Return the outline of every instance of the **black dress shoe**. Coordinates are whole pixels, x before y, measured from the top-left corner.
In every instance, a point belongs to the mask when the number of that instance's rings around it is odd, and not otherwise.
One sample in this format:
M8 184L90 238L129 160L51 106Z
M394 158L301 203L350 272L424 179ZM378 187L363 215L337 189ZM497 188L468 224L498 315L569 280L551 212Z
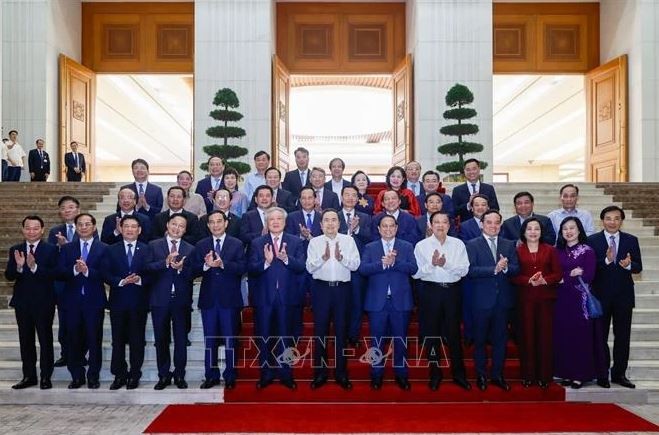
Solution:
M263 389L272 384L273 380L272 379L268 379L262 378L256 383L256 387L258 390Z
M491 379L491 384L492 384L500 388L505 391L510 391L511 389L510 385L507 383L503 377L499 377L497 378Z
M611 387L609 380L604 378L602 378L597 380L597 385L603 388L607 389Z
M126 386L127 390L133 390L138 388L140 383L140 382L139 378L131 378L127 380Z
M453 383L468 391L471 390L471 385L465 378L457 377L453 379Z
M159 378L159 380L154 387L154 390L162 390L166 388L167 386L171 385L172 379L172 377L170 373L169 375L163 376Z
M571 389L578 389L582 388L583 384L583 382L579 381L572 381L571 386L570 384Z
M38 385L38 382L36 378L23 378L21 381L16 384L12 386L12 389L19 390L19 389L23 389L34 386Z
M286 378L284 379L280 379L280 384L291 390L296 390L297 388L297 384L294 379L290 378Z
M111 384L109 388L111 390L117 390L128 384L127 383L126 378L117 376Z
M371 377L371 380L370 385L373 390L380 390L382 387L383 382L383 378L381 377Z
M51 389L52 387L52 383L50 379L48 378L42 378L40 381L40 389L43 390Z
M352 384L348 378L346 377L342 377L340 378L336 378L335 381L342 389L347 390L351 390L352 388Z
M538 386L542 389L548 389L549 387L549 383L545 381L538 381Z
M83 378L81 379L75 379L71 381L67 388L70 389L78 389L84 385L85 383L85 379Z
M532 381L526 379L521 381L523 387L525 388L529 388L533 383Z
M636 385L632 383L629 379L624 376L623 376L619 378L612 378L612 382L626 388L634 389Z
M54 362L54 367L62 367L67 366L67 362L65 358L63 357L61 357Z
M203 381L204 382L200 385L200 389L209 389L220 384L220 380L218 379L207 379Z
M324 385L327 381L328 380L326 376L315 376L310 385L310 388L313 390L317 389Z
M409 391L411 389L411 385L407 377L399 376L395 376L395 381L396 383L399 387L400 388L405 391Z
M87 384L88 389L97 389L100 387L100 383L98 379L88 379Z
M228 380L230 381L225 381L225 383L224 388L227 390L233 390L236 386L236 381L234 380Z
M476 382L477 388L482 391L485 391L487 388L487 379L484 377L486 376L478 376Z
M563 379L560 383L561 386L567 387L572 385L572 380L568 379Z
M177 388L182 389L187 389L188 387L188 385L184 378L174 378L174 383Z
M434 391L438 390L439 387L441 383L442 379L440 376L431 376L428 385L431 390Z

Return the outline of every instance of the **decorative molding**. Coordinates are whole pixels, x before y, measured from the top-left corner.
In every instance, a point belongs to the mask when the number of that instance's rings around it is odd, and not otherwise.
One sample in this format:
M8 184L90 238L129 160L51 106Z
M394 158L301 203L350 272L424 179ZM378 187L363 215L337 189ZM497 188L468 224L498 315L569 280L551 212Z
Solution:
M377 60L379 61L386 60L387 41L387 28L386 24L349 24L348 29L349 51L348 55L350 60L357 60L361 61L370 60Z
M295 24L296 41L295 45L296 51L296 58L301 59L330 59L333 55L334 33L334 24Z
M139 57L139 50L137 46L139 30L139 26L130 24L104 24L102 36L103 40L103 45L102 59L134 59Z
M580 56L580 27L578 24L570 25L560 25L546 24L544 31L544 39L545 43L544 56L544 60L579 60Z
M495 27L494 32L494 41L493 54L495 59L509 59L524 60L526 57L527 44L526 33L526 26L523 24L508 24Z
M193 26L185 24L160 24L156 26L157 38L157 57L160 59L184 59L191 58L193 53Z
M73 101L72 99L72 117L77 120L83 122L85 122L86 116L86 108L85 103L78 101L74 99Z

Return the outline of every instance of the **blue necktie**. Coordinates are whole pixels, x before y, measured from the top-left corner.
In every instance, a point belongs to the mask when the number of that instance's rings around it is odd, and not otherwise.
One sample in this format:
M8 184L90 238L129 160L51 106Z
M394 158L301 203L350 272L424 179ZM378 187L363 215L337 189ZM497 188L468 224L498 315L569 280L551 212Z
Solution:
M142 195L144 195L144 191L143 184L139 184L139 190L138 194L141 196Z
M476 188L476 184L474 183L471 184L472 188L472 193L475 194L477 193Z
M88 244L89 246L88 242L84 242L83 245L83 246L81 253L82 260L86 262L89 253ZM85 291L84 284L81 289L81 294L84 295L85 295Z
M310 230L312 227L313 223L311 219L311 213L307 213L306 223L306 227Z
M218 257L220 256L221 250L221 239L217 238L219 239L216 239L215 247L215 251Z
M73 225L71 224L67 224L67 241L71 242L73 240L74 232Z
M134 246L130 243L127 245L128 249L127 254L127 259L129 267L129 269L132 265L133 257L132 246Z

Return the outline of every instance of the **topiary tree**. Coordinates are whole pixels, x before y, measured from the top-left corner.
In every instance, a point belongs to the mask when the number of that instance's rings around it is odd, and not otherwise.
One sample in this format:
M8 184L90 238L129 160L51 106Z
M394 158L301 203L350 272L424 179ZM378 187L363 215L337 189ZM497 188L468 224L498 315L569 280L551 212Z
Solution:
M459 160L442 163L436 166L437 171L452 174L459 174L463 175L464 157L467 154L477 153L483 151L483 145L479 143L464 141L463 136L475 135L480 130L476 124L468 123L463 123L463 121L475 117L478 113L472 108L462 106L472 104L474 99L473 93L465 86L460 84L455 84L447 93L445 98L446 106L452 107L443 113L444 120L457 120L457 124L452 124L445 126L440 129L440 133L447 136L457 137L457 141L450 142L443 145L438 146L437 150L440 154L453 156L457 155ZM487 162L481 161L480 166L482 170L487 167Z
M228 88L218 90L212 103L220 108L210 111L210 117L224 124L207 128L206 133L209 137L222 139L224 144L216 144L204 146L203 151L210 156L216 156L223 159L227 167L232 167L240 174L248 173L251 169L249 164L231 159L239 158L248 154L248 149L237 145L228 145L229 138L242 138L247 134L243 128L228 125L229 122L235 122L239 121L243 118L242 114L232 109L239 107L239 101L237 96L234 91ZM205 162L200 165L201 170L208 171L208 164Z

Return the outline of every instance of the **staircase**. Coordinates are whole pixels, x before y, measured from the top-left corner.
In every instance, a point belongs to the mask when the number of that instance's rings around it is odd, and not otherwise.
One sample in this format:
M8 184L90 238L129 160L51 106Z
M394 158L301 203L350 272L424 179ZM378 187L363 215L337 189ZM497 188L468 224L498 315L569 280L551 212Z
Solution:
M605 206L613 203L626 207L627 214L623 229L639 237L644 261L644 273L638 277L636 286L637 304L634 314L629 377L638 384L636 391L616 387L606 390L596 387L586 387L580 390L566 390L567 400L637 403L659 403L659 281L659 237L655 236L654 221L643 215L644 210L630 211L631 206L642 206L659 197L659 184L632 185L627 192L647 191L643 201L626 202L621 185L603 186L581 183L580 207L590 210L599 226L598 212ZM157 379L151 320L147 322L147 343L141 388L133 391L122 390L110 392L107 388L112 377L109 371L111 350L109 318L106 314L104 330L102 385L100 390L65 390L70 378L66 368L56 368L53 376L54 388L48 392L32 388L21 391L13 391L8 387L21 378L20 354L13 310L0 309L0 403L29 404L45 403L74 404L83 403L114 404L177 403L216 402L224 400L224 391L220 389L200 390L197 385L203 378L203 334L199 313L195 311L190 339L193 345L188 348L187 379L190 385L189 390L178 390L172 387L158 393L151 388ZM43 217L48 229L57 222L57 201L63 194L72 194L80 199L82 211L91 211L101 223L104 216L114 211L118 184L105 183L72 184L68 183L1 183L0 192L6 200L1 206L6 217L0 225L0 268L4 267L9 246L20 239L19 222L25 215L35 213ZM508 183L496 185L502 214L507 217L514 213L512 198L517 191L527 190L535 195L535 211L543 215L558 207L558 183ZM0 300L4 309L12 289L1 278L0 283ZM518 366L513 352L506 372L511 379L518 378L515 374ZM251 382L232 391L237 394L242 387L253 390ZM421 386L412 389L418 393L428 389ZM249 314L245 313L246 327L249 331ZM55 341L55 355L59 356L59 344ZM299 385L299 389L309 390L307 383ZM252 377L255 373L248 369L244 374ZM454 185L445 185L449 194ZM57 316L54 327L55 338L57 334ZM301 371L299 379L304 379L307 374ZM397 388L392 385L385 385L388 390ZM367 372L354 374L361 378ZM195 298L199 288L195 285ZM652 188L656 188L658 193L652 193ZM518 383L512 389L520 388Z

